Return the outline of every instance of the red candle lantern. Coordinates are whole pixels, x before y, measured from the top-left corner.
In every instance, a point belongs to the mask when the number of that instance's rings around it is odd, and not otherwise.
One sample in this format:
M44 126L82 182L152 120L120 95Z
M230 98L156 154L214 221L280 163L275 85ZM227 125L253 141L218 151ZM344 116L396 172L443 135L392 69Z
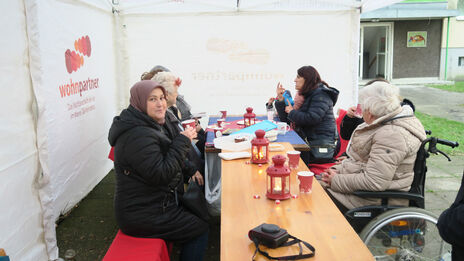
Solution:
M247 113L244 114L244 123L245 127L247 127L255 124L256 115L252 112L253 110L253 108L249 107L247 108L246 109Z
M267 173L266 182L267 186L267 192L266 194L267 198L275 200L282 200L287 199L291 197L290 190L290 169L286 166L284 164L286 160L286 157L282 155L277 155L272 157L273 165L269 166L266 171Z
M251 142L251 163L260 164L269 162L268 161L268 153L269 141L264 137L265 135L265 131L260 129L260 130L255 131L256 138L254 138Z

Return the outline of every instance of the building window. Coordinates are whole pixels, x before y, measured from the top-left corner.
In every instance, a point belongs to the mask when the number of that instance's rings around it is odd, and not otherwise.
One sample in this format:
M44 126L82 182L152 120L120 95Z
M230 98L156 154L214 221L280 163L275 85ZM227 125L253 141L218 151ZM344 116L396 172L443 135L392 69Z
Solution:
M458 66L463 66L464 68L464 57L462 56L458 58Z

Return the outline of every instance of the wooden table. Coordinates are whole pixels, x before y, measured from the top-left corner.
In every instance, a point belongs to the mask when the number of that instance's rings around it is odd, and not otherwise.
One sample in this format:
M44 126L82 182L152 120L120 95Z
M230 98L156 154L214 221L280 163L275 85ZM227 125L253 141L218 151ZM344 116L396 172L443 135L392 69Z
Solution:
M373 256L331 200L319 183L314 178L312 194L299 194L296 175L297 171L308 170L300 158L298 170L292 170L290 193L299 195L297 199L287 199L276 205L274 201L266 198L265 193L266 188L265 181L268 164L264 164L260 167L255 164L245 164L249 159L227 161L222 160L221 233L221 261L234 260L250 260L256 248L247 236L249 230L263 223L269 223L276 224L285 229L292 235L313 245L316 250L315 256L306 260L320 261L349 260L357 261L374 260ZM298 245L275 249L266 249L271 256L282 256L298 254ZM271 156L281 154L285 155L287 150L294 150L289 143L282 143L286 150L279 152L271 152ZM268 260L258 253L255 260ZM261 195L260 199L253 199L254 194Z

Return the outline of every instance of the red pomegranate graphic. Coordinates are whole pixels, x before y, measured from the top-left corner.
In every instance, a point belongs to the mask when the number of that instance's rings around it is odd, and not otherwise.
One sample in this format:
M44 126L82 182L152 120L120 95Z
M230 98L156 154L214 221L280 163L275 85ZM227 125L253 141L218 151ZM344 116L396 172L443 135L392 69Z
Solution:
M75 51L72 51L68 49L65 52L65 63L67 71L71 74L73 72L78 70L84 63L84 57L79 54L80 53L85 56L90 57L91 53L91 44L89 36L86 35L74 41L74 45Z

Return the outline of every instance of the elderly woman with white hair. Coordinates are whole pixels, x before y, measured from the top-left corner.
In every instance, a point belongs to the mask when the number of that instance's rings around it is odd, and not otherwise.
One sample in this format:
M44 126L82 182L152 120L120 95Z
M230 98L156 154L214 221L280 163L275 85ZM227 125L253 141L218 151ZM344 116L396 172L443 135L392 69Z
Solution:
M347 149L348 158L323 173L322 181L328 184L326 188L334 202L343 213L349 209L369 205L380 205L380 199L366 199L355 196L351 193L358 190L377 191L393 190L400 191L409 191L414 175L413 169L417 152L421 143L426 137L424 128L418 119L414 116L412 108L407 105L401 106L398 87L385 82L375 82L360 90L360 102L363 112L364 122L355 129ZM404 199L390 199L388 204L407 206L408 201Z
M181 116L179 111L176 106L176 101L178 94L178 89L181 81L176 75L171 72L167 72L159 72L153 76L152 80L158 83L167 90L167 95L166 99L167 103L167 117L173 124L178 126L179 131L183 131L182 125L180 124ZM204 183L203 174L204 176L204 167L205 163L202 157L204 149L204 145L206 140L206 133L198 123L196 129L197 135L196 140L192 142L191 154L189 152L189 159L196 166L197 170L192 178L198 182L198 184L203 185Z

